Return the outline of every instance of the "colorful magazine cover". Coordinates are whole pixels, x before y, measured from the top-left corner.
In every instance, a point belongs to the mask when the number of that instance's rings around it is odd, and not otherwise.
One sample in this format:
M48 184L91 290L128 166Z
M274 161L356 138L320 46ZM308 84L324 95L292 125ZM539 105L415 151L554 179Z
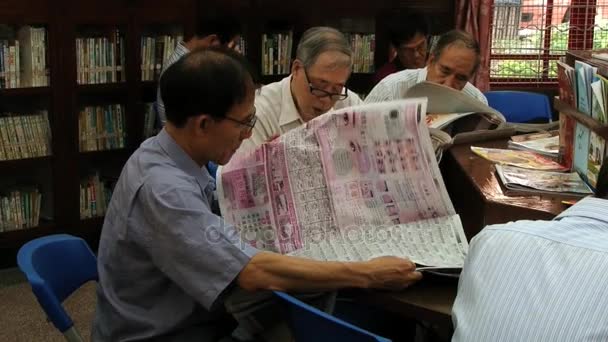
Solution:
M589 195L593 193L587 185L576 172L568 173L532 170L509 166L496 165L496 171L503 184L507 190L527 192L536 192L552 194L571 195Z
M548 158L532 152L526 151L520 151L504 149L487 148L481 147L471 146L471 150L476 154L486 159L496 163L514 166L529 169L552 171L567 171L567 168Z
M508 147L519 150L529 151L541 154L550 157L557 158L559 153L559 136L554 136L552 137L544 138L533 140L523 141L519 142L511 141L508 143Z

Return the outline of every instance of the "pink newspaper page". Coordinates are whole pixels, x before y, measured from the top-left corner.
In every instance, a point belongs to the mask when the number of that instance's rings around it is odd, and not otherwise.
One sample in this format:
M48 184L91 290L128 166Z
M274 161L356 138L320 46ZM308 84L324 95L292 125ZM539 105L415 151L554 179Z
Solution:
M385 255L408 257L420 265L443 267L461 267L468 247L459 217L455 213L439 171L425 119L426 99L410 99L347 108L325 114L256 149L254 153L237 153L218 175L218 197L225 220L235 225L244 241L259 249L322 260L364 260Z
M316 131L321 150L321 158L325 167L326 178L334 207L336 219L340 228L371 224L375 225L398 224L455 214L437 165L429 161L435 158L430 138L423 114L425 110L422 103L408 102L394 102L390 103L356 107L340 116L335 116Z

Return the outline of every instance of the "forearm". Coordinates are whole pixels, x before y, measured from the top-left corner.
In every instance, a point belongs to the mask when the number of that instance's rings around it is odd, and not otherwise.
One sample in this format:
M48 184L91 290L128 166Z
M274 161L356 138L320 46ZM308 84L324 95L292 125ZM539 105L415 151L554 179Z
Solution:
M266 290L299 291L329 290L348 287L366 288L371 284L370 274L367 270L368 265L364 262L324 262L266 252L262 252L253 257L249 263L239 275L238 282L241 287L248 290Z

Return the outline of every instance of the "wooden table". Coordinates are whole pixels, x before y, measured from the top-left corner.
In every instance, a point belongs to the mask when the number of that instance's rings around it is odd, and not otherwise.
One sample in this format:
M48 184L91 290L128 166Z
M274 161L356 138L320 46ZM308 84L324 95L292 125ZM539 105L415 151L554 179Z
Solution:
M494 164L474 154L470 149L470 144L453 146L444 156L441 167L444 180L454 206L462 221L466 235L469 240L488 224L503 223L520 219L541 220L550 220L568 207L560 202L567 197L546 195L506 196L496 175ZM457 290L457 281L449 279L441 280L437 278L431 280L428 275L422 281L410 288L400 292L381 292L373 291L363 292L357 297L360 301L383 308L409 318L414 318L436 324L450 331L452 327L451 312ZM508 140L501 140L472 144L476 146L506 148Z
M438 279L428 275L419 282L407 289L399 292L382 291L367 291L358 293L356 299L367 304L379 307L407 318L411 318L435 324L452 330L451 310L456 296L457 288L457 279Z
M466 235L469 240L483 228L487 225L524 219L537 220L550 220L568 207L560 202L568 197L556 195L543 195L509 196L504 194L502 185L496 174L494 163L474 154L470 149L471 144L455 145L445 154L441 164L442 174L456 212L460 215ZM472 144L476 146L499 148L506 148L508 139L477 143Z

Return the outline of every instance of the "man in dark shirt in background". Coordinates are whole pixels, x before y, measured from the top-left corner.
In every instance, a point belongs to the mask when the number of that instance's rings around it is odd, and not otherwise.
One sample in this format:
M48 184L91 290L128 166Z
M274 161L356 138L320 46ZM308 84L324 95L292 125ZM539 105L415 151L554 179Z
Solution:
M428 53L428 47L430 34L430 30L428 22L425 16L419 13L410 12L403 12L391 18L388 27L388 35L391 47L395 51L396 55L393 60L378 69L373 78L373 84L376 84L385 77L393 73L406 69L414 69L423 68L426 64Z

